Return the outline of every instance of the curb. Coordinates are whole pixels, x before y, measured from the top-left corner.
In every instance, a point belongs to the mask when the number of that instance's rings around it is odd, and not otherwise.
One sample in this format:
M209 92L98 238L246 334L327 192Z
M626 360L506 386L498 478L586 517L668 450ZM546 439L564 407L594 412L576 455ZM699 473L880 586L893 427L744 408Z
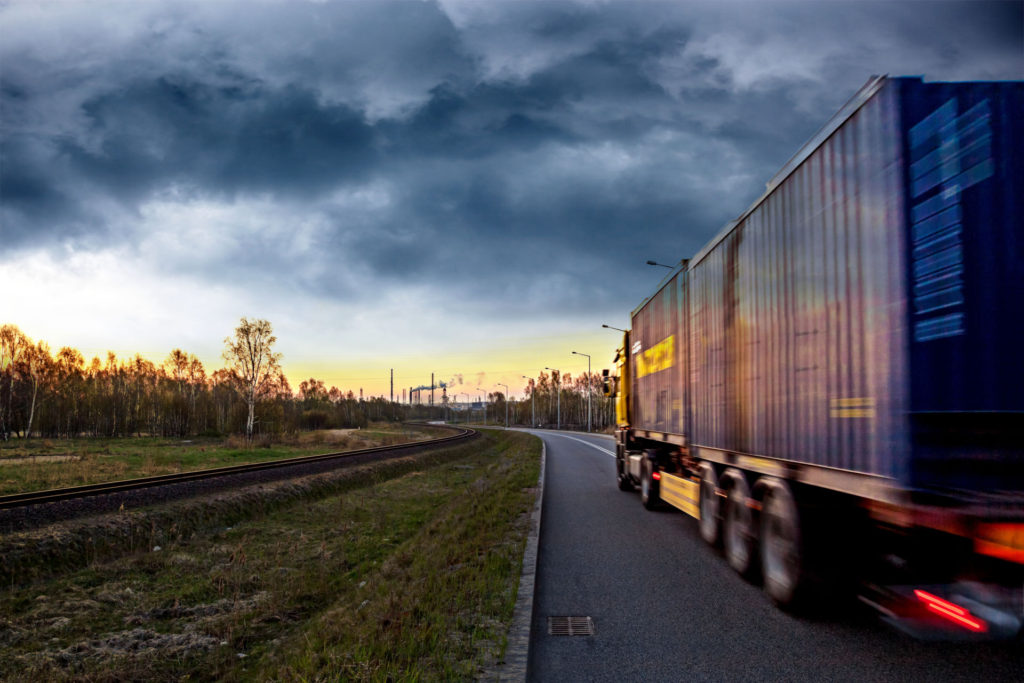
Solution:
M515 607L503 664L490 671L484 673L478 680L514 681L526 681L527 673L539 541L546 465L546 444L542 441L541 463L535 504L532 512Z

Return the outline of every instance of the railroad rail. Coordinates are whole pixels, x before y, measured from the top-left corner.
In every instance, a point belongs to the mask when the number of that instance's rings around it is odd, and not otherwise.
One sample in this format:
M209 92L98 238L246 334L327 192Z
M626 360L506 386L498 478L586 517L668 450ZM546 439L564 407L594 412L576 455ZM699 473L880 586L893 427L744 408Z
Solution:
M430 425L434 427L455 430L455 434L439 438L393 445L299 457L154 476L6 495L0 497L0 510L17 508L115 493L216 478L231 475L298 466L337 459L355 458L360 462L365 462L368 458L358 456L392 453L461 441L476 436L475 430L445 425Z

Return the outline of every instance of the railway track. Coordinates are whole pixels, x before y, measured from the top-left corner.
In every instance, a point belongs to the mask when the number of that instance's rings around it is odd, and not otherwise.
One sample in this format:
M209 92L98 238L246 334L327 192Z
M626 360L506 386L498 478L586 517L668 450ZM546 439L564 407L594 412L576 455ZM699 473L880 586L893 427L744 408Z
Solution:
M463 441L475 436L476 432L471 429L436 425L457 432L451 435L435 439L349 451L338 452L255 463L215 468L163 475L0 496L0 510L15 511L19 509L51 503L64 503L105 495L130 493L156 487L168 487L207 480L213 480L257 473L271 473L276 470L296 469L295 477L310 473L311 466L320 472L333 461L344 461L345 465L353 465L405 454L407 452Z

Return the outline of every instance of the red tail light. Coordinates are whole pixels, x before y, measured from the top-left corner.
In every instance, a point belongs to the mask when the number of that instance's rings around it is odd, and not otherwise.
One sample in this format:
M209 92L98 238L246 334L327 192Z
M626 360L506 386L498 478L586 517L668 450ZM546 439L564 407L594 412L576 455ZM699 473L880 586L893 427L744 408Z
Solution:
M658 482L661 478L661 473L659 472L653 472L652 475L652 479Z
M974 632L987 632L987 623L973 615L966 609L920 589L915 589L914 593L918 599L925 603L928 609L937 614Z

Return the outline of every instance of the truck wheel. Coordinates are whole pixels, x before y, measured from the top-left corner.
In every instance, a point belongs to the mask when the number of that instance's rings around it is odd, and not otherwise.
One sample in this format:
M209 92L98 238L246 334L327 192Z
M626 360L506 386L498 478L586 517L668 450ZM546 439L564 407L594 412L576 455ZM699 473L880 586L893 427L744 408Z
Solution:
M719 509L719 498L717 494L717 478L713 468L710 464L704 463L701 468L701 475L699 499L699 528L701 537L710 545L715 546L720 540Z
M742 475L738 473L732 477L732 484L725 502L725 510L723 528L723 542L726 559L736 572L745 578L751 578L758 564L755 559L755 531L752 511L747 505L749 494L748 488Z
M641 501L644 507L649 510L654 510L658 508L659 499L657 482L653 480L653 474L654 470L652 461L649 457L644 457L641 463Z
M625 469L625 463L622 459L618 458L616 459L617 481L618 489L621 491L632 491L634 488L632 481Z
M761 562L764 580L764 590L775 603L785 609L795 608L806 582L803 572L803 559L799 512L788 486L782 480L772 480L766 493L761 519Z

